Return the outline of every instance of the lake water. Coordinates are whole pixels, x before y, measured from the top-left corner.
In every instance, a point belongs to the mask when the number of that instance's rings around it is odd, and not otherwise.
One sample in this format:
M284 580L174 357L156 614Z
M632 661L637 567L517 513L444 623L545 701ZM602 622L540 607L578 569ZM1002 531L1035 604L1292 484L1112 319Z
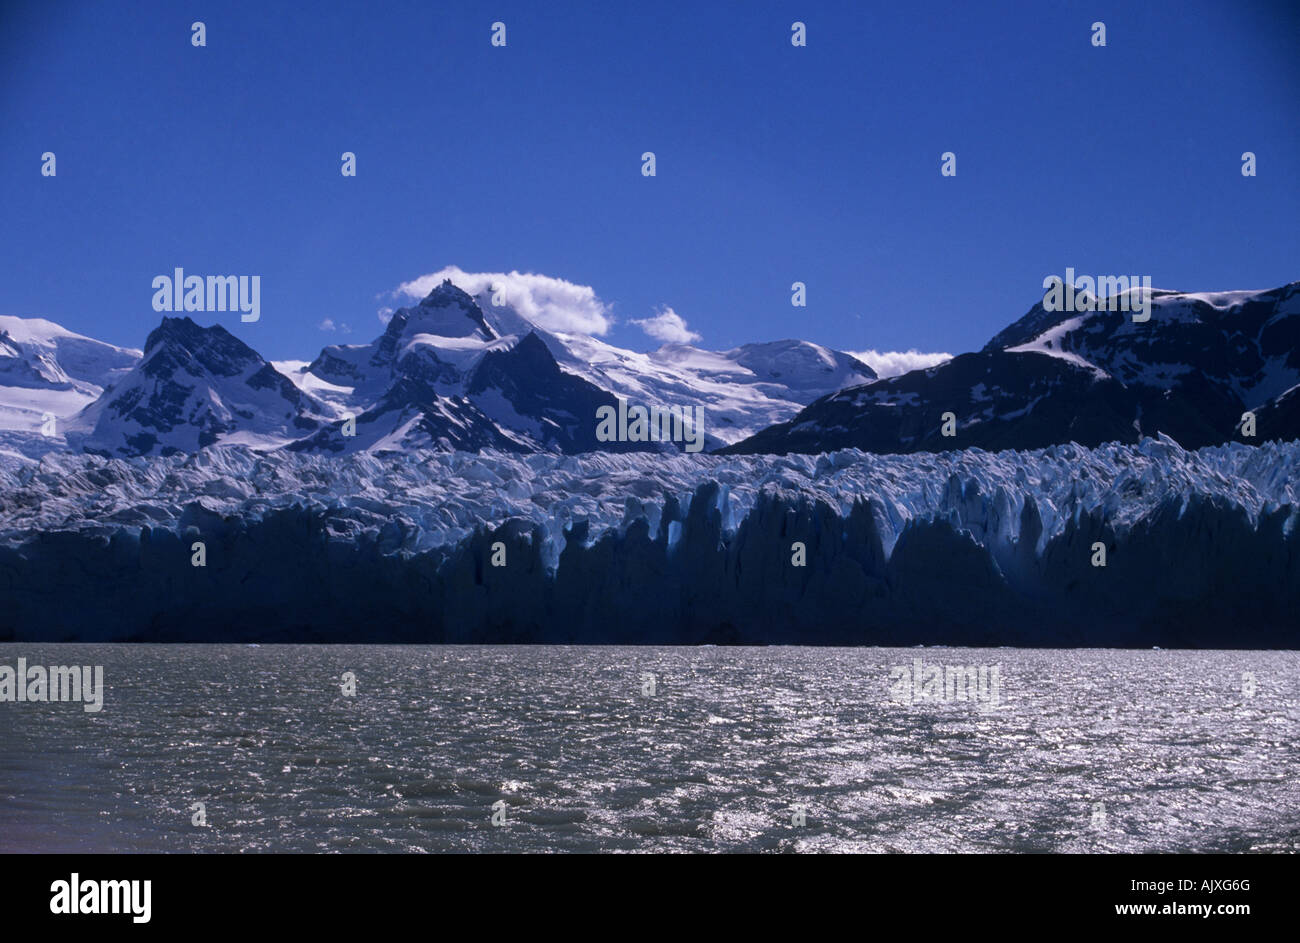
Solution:
M1300 653L1290 652L821 648L755 648L34 645L0 644L0 665L103 665L104 709L91 714L78 703L0 703L0 851L997 851L1299 851L1300 843ZM972 693L910 684L918 657L922 668L971 668ZM355 673L355 695L343 694L344 672ZM192 824L198 802L203 802L207 827Z

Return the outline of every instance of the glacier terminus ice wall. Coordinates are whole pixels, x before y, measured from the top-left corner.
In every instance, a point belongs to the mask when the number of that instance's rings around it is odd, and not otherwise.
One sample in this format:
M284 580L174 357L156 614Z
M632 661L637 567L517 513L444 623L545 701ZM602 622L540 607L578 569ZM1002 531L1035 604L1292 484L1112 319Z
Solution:
M126 459L56 452L37 459L0 451L0 640L545 642L1293 647L1300 642L1300 536L1296 533L1298 443L1231 444L1188 451L1164 437L1089 449L1070 444L1032 451L876 455L850 450L815 456L400 453L333 457L223 445L186 456Z

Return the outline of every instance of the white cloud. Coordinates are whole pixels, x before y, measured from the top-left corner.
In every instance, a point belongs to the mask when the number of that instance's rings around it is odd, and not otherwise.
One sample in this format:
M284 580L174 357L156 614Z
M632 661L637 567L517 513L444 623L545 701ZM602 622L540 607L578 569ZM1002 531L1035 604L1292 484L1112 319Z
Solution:
M639 326L649 336L663 342L685 344L696 342L701 339L701 335L688 329L687 322L670 307L664 306L655 317L644 319L633 319L631 323Z
M951 359L952 355L945 352L922 352L915 349L904 351L884 351L868 350L859 352L849 351L848 353L867 364L882 378L900 375L914 370L928 368Z
M377 312L378 319L384 324L387 325L392 318L394 312L393 308L385 306L380 308Z
M323 331L332 332L336 329L335 324L331 318L327 318L318 323L318 329Z
M394 293L418 300L423 298L446 278L472 296L489 293L530 321L543 329L556 332L598 335L606 334L613 322L609 306L598 298L591 287L539 274L513 272L507 273L468 273L455 266L449 266L441 270L401 284Z

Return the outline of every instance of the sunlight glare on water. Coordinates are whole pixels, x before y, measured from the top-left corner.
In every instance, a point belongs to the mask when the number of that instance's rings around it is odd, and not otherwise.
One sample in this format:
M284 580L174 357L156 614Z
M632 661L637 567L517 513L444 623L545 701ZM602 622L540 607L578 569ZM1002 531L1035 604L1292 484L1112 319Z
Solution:
M89 714L76 704L0 703L0 851L902 851L1300 851L1300 655L1286 652L951 649L335 646L68 645L0 645L0 664L104 665L105 709ZM928 665L999 667L997 701L900 701L890 674L920 658ZM204 802L208 828L191 825L195 802ZM355 671L356 695L343 696L341 676ZM492 825L493 805L504 801L505 825Z

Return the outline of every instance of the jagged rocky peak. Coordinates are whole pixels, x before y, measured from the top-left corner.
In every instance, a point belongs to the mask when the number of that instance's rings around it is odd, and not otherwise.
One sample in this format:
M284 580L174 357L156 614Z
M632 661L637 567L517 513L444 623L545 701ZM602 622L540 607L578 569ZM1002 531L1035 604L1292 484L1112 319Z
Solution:
M450 278L444 278L420 303L420 307L444 307L450 304L459 304L464 307L476 306L471 296L455 285Z
M401 308L390 321L385 334L395 337L408 337L414 334L428 334L445 337L465 337L476 333L486 340L495 340L497 335L486 321L483 311L471 296L452 283L450 279L445 279L414 307Z
M452 339L452 349L459 349L464 339L472 339L481 344L498 340L498 336L486 321L482 310L472 297L448 280L444 280L417 305L400 309L394 313L382 335L367 348L352 348L369 353L368 366L380 370L382 382L386 383L391 372L412 361L409 355L414 347L429 348L421 359L441 360L433 352L440 338ZM323 371L320 375L330 380L366 383L366 370L358 370L348 349L335 347L332 358L326 358L327 348L312 366ZM331 361L346 361L342 365ZM429 372L426 365L420 371Z
M201 343L211 329L202 327L187 316L175 317L164 316L159 325L149 333L144 348L146 353L151 351L161 343L196 344Z
M250 347L220 326L202 327L186 317L166 318L148 336L144 358L101 396L69 421L69 443L95 454L118 457L193 452L235 436L240 443L267 448L279 446L316 429L323 404L301 390Z
M187 317L164 317L160 325L149 333L145 346L146 372L156 375L161 369L170 372L189 363L194 363L219 376L234 376L242 372L251 363L262 359L258 353L219 325L204 328Z

